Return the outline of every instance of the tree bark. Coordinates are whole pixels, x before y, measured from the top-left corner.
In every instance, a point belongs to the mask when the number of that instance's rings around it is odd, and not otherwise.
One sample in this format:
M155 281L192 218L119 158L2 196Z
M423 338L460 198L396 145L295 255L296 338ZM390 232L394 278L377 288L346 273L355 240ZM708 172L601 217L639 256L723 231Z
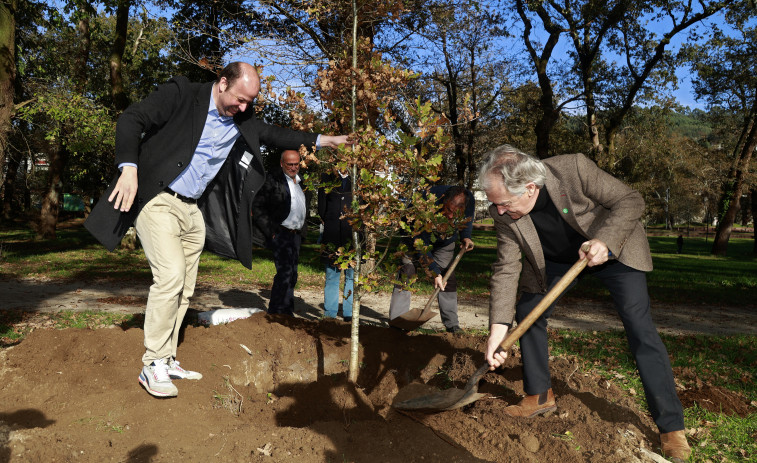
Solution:
M75 87L78 93L83 93L88 79L87 64L91 47L91 38L89 18L86 7L81 8L82 17L79 21L77 29L79 33L80 41L79 53L76 59L76 65L75 74L76 76Z
M749 168L751 156L757 146L757 125L754 118L757 114L757 98L755 98L746 126L751 126L749 133L735 162L724 184L721 204L722 216L718 222L712 250L713 255L723 256L727 255L727 247L737 213L740 208L740 200L744 186L744 178Z
M119 0L116 15L116 25L113 49L110 58L110 70L111 92L114 107L117 113L121 113L128 106L129 102L127 95L124 89L122 71L123 65L122 61L126 46L128 26L129 12L131 0Z
M751 205L753 222L753 255L757 257L757 188L753 187L750 191L751 195Z
M3 0L0 4L0 188L5 182L3 175L8 149L8 139L11 128L11 119L14 113L14 83L16 74L15 59L15 16L17 5L17 0Z
M526 13L525 9L524 0L516 0L516 7L524 25L522 37L535 68L541 93L539 101L542 112L536 124L535 130L536 140L536 154L541 160L549 156L551 132L559 119L560 113L556 106L552 82L547 72L547 67L553 51L559 40L562 29L552 21L543 6L537 6L537 13L544 24L545 30L550 34L539 56L529 38L532 27L531 22Z
M5 220L10 220L15 215L14 206L14 198L16 191L16 184L18 169L20 162L20 155L7 157L7 172L3 186L2 211L2 218Z
M348 373L348 379L350 383L357 384L359 365L359 332L360 316L361 280L362 271L361 267L362 253L358 231L353 229L352 236L356 254L356 260L353 278L353 300L350 345L350 355ZM352 0L352 60L353 76L357 69L357 46L358 13L356 0ZM357 118L357 91L356 84L353 79L351 95L351 131L355 134ZM352 198L358 198L359 186L359 180L357 164L353 162L351 172Z
M443 51L445 58L445 65L447 70L448 78L445 83L448 103L448 107L452 129L452 134L454 146L454 151L456 171L456 178L460 181L465 171L466 166L462 136L459 124L459 115L457 106L458 92L458 72L452 66L448 49L447 48L446 36L443 40Z
M65 148L59 138L51 143L51 147L48 151L48 178L45 196L43 196L40 217L37 229L37 239L55 239L60 206L62 198L62 188L63 186L62 175L67 159L67 153Z

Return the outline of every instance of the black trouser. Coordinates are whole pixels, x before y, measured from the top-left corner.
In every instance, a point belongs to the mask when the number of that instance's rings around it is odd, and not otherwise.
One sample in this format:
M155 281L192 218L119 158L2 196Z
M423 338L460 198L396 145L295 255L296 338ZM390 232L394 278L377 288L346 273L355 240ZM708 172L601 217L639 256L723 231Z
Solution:
M294 290L298 277L298 264L301 241L301 234L281 227L272 240L273 256L276 272L273 282L268 312L293 315L294 303Z
M677 395L672 371L667 351L658 334L651 317L650 304L644 272L633 269L617 261L612 261L598 267L586 269L581 275L591 274L599 278L609 290L625 328L627 338L643 384L650 412L661 433L684 429L683 410ZM520 339L523 367L524 389L527 394L534 395L544 392L551 387L548 359L547 321L554 308L554 303L547 310L524 334ZM522 321L543 298L542 294L524 293L516 305L516 321ZM549 287L554 286L563 274L570 268L570 264L562 264L547 262L546 269Z

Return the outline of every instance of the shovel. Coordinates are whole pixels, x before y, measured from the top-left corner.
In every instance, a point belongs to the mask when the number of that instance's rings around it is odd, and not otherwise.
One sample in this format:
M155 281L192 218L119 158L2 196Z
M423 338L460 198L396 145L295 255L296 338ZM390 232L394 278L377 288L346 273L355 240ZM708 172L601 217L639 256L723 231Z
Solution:
M414 308L389 321L390 325L404 330L411 331L421 326L436 315L438 313L431 310L431 306L434 300L440 291L440 288L437 287L423 309ZM443 283L445 285L466 250L463 245L460 250L448 268L443 278Z
M472 403L486 395L478 392L478 382L486 374L490 367L488 363L484 363L470 378L463 389L452 388L445 390L395 403L393 407L404 410L435 411L452 410ZM586 266L589 259L585 257L576 262L563 276L521 323L513 330L501 344L501 348L508 351L523 334L567 288ZM588 248L584 247L584 252L588 252Z

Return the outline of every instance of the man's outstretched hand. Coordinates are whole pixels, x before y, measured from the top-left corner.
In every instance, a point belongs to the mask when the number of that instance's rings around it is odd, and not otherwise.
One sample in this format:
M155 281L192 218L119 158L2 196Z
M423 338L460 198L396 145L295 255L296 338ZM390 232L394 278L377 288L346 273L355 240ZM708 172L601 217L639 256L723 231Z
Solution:
M128 212L132 205L136 196L138 185L137 168L133 166L123 166L121 174L113 191L107 200L113 203L114 209L119 209L123 212Z
M330 147L335 148L340 145L346 144L351 146L355 144L355 140L349 135L339 135L335 136L331 135L321 135L320 141L321 147Z

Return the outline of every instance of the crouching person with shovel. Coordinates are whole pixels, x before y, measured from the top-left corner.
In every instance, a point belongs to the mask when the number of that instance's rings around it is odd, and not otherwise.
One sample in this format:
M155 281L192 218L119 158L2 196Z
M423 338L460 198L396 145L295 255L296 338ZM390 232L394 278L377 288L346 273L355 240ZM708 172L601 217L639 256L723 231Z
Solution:
M499 346L503 343L514 318L519 324L534 310L544 311L520 337L525 397L520 403L506 408L506 413L513 416L530 417L556 410L556 402L552 391L548 359L547 321L554 307L539 303L551 287L555 286L576 260L585 261L586 268L580 275L592 275L600 279L609 289L623 324L642 382L651 414L660 431L662 452L674 461L686 461L691 453L684 432L683 409L678 397L667 352L652 321L645 272L652 270L652 261L647 239L640 218L644 210L644 202L640 194L601 169L581 154L562 155L540 160L508 145L501 145L485 155L479 174L479 182L491 202L490 211L497 232L498 250L490 286L490 334L486 349L486 359L492 371L502 365L508 353Z
M460 186L439 185L429 188L429 193L438 198L437 203L440 207L440 213L455 226L454 231L442 237L437 233L432 241L431 233L422 233L419 237L424 243L432 248L427 257L429 263L429 270L436 274L434 281L435 291L423 309L410 309L411 292L398 286L394 288L391 299L389 313L390 325L400 329L411 330L420 326L435 315L430 308L433 298L438 295L438 303L443 324L448 332L455 333L460 331L457 312L457 303L456 280L454 276L454 269L463 253L473 249L475 243L471 240L473 216L475 209L475 202L471 192ZM403 255L399 278L408 280L417 274L413 260ZM454 257L455 246L458 239L462 240L460 253ZM464 227L458 233L457 229L458 224Z

